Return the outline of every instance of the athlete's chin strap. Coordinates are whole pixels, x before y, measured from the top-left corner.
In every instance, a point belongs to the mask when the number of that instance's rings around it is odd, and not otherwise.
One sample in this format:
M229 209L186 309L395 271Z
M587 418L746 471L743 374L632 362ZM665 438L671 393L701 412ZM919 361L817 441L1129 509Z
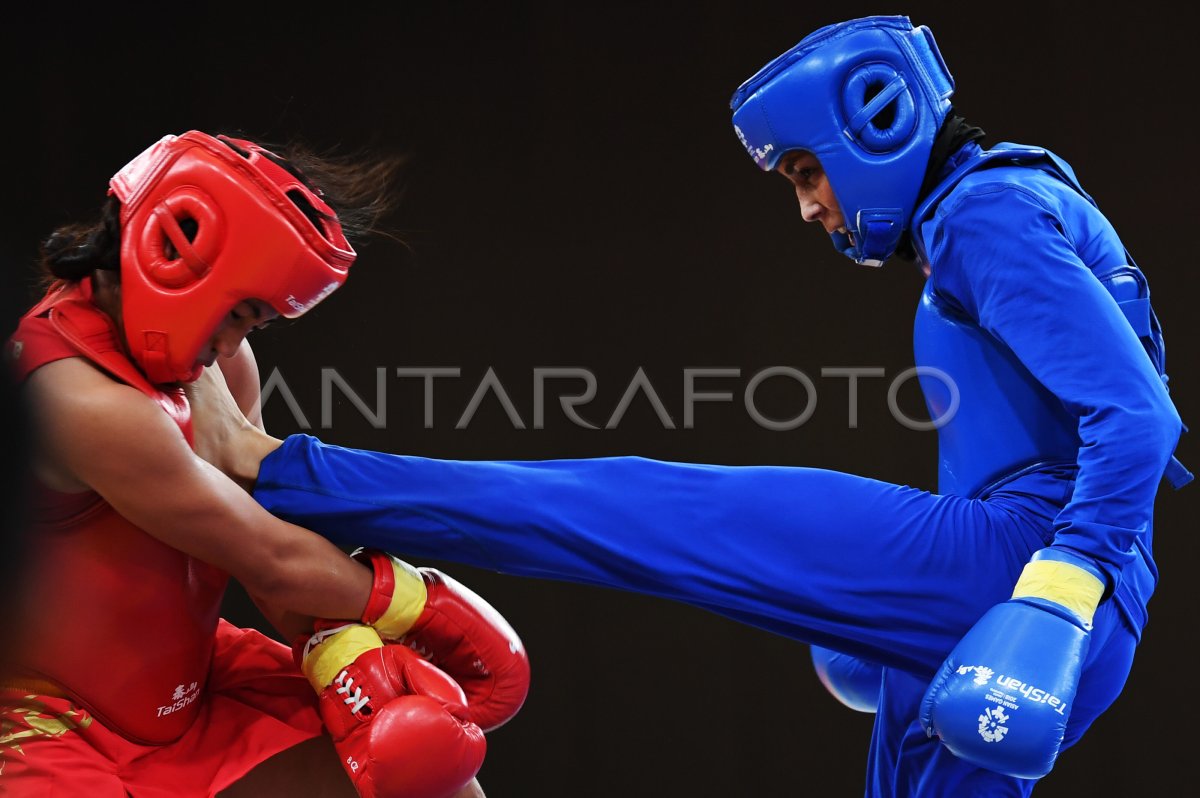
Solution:
M903 233L905 221L903 211L898 208L883 209L864 209L859 211L855 226L862 241L857 248L855 260L860 264L878 268L895 250Z

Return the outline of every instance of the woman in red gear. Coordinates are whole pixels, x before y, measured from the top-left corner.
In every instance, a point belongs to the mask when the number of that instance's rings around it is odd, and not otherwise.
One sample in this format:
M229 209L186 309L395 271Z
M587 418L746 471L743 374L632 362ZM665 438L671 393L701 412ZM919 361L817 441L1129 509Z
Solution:
M166 796L260 795L477 796L485 729L506 721L522 703L529 677L523 650L507 625L488 625L467 647L513 652L492 670L507 681L482 718L457 682L395 641L422 634L421 644L457 649L437 662L453 674L461 641L437 626L447 613L476 622L486 604L442 574L414 569L377 552L353 558L320 536L276 518L194 452L186 385L217 362L241 408L257 422L258 372L245 336L277 316L298 317L342 284L355 255L343 231L368 233L382 210L393 162L364 166L326 161L301 152L286 160L251 142L195 132L163 138L115 175L98 225L60 228L44 244L42 266L54 280L45 298L22 319L6 350L36 413L31 543L15 625L18 635L0 661L0 791L11 795ZM238 579L295 650L218 618L228 577ZM381 711L390 722L371 724Z

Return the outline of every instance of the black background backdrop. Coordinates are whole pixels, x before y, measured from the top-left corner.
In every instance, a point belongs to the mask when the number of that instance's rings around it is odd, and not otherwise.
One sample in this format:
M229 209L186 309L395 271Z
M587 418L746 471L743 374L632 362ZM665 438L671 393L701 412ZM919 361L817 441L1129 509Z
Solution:
M64 12L51 3L30 8L28 22L6 22L2 251L5 328L29 298L36 242L58 223L93 215L112 172L163 134L197 128L345 151L364 147L409 155L403 198L391 224L407 245L379 239L365 248L346 286L301 322L283 323L253 338L264 378L277 368L311 425L305 431L277 393L265 407L267 427L278 436L302 430L343 445L448 458L524 459L631 454L703 462L792 464L832 468L933 489L935 436L902 428L886 411L886 379L861 383L859 428L848 428L846 381L819 377L821 367L882 367L890 378L912 364L910 325L923 278L906 263L871 271L837 255L817 229L805 229L786 183L756 171L729 128L728 96L757 68L819 25L869 13L903 13L932 28L958 83L958 111L999 139L1048 146L1069 160L1147 272L1168 338L1172 389L1185 421L1200 419L1194 331L1196 172L1181 114L1193 102L1192 20L1162 16L1142 3L1115 17L1096 16L1092 4L1044 4L1019 10L946 3L888 5L706 2L629 5L400 3L375 11L344 4L263 12L164 5ZM859 795L871 719L839 706L817 683L803 645L681 605L613 591L497 575L445 562L438 564L486 596L522 632L536 675L524 712L492 736L481 779L490 796ZM1158 497L1156 549L1163 577L1131 683L1113 708L1039 787L1039 796L1179 794L1192 749L1191 736L1166 730L1192 715L1171 686L1189 671L1196 637L1189 583L1197 563L1194 488ZM580 413L602 428L637 368L643 366L679 428L666 431L642 397L614 430L582 430L559 412L551 383L544 430L531 428L535 367L577 367L595 373L599 392ZM739 399L751 374L781 364L811 375L820 398L811 420L791 432L770 432L752 421ZM425 429L420 382L386 377L386 419L379 429L335 390L329 427L321 427L321 369L335 369L374 409L377 368L460 367L462 377L437 381L434 427ZM742 377L701 384L734 392L735 402L698 405L694 429L681 423L684 367L738 367ZM493 367L527 427L517 430L491 395L464 430L454 427L487 369ZM776 379L759 391L763 411L786 417L803 406L800 390ZM262 623L235 587L227 615L244 624ZM920 401L911 383L900 401L917 415ZM1186 437L1180 453L1194 469L1200 458Z

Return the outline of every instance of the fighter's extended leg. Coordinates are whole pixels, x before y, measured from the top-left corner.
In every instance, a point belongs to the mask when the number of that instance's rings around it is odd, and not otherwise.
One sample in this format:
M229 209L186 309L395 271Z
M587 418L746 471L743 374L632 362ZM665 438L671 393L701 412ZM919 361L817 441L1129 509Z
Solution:
M623 457L528 462L450 461L386 454L326 445L311 436L293 435L262 461L254 496L273 513L345 543L461 562L506 573L619 588L686 602L783 634L917 672L932 674L953 646L990 606L1007 598L1024 563L1047 540L1054 511L1053 503L1030 498L1027 484L1019 497L996 493L988 502L947 496L836 472L796 467L696 465ZM963 562L986 563L988 567L964 568Z

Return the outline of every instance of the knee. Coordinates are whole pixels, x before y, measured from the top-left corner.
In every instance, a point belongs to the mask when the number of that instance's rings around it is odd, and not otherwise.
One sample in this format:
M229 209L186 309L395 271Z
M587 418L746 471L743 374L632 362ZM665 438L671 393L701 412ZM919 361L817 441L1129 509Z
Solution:
M882 666L851 656L817 646L811 646L811 658L819 679L829 692L844 705L857 711L874 713L878 705L882 681Z

